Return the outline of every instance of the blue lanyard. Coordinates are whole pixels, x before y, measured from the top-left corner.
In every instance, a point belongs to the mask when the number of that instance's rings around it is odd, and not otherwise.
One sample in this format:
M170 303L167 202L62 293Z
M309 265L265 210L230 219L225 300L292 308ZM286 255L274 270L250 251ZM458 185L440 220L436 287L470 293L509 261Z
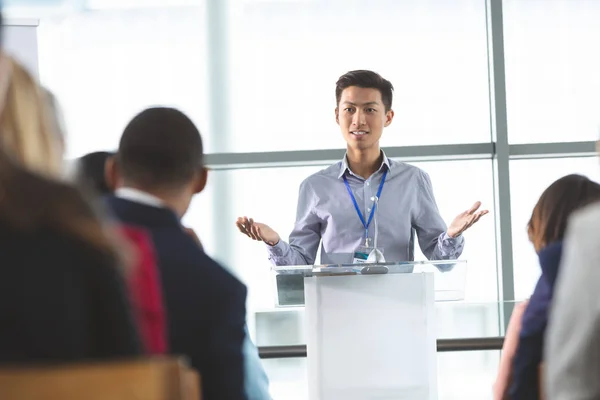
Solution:
M365 239L369 238L368 237L368 231L369 227L374 215L375 209L377 207L377 203L374 204L371 210L368 221L366 221L362 213L353 193L347 179L344 174L343 179L348 192L351 198L357 213L365 229ZM377 197L379 200L384 185L388 170L385 170L380 183L377 193Z

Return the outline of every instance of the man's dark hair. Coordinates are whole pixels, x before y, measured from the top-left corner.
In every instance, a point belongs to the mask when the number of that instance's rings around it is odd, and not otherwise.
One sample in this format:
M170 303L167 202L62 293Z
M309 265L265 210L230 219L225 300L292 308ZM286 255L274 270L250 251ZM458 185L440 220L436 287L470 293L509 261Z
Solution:
M355 70L346 73L339 78L336 84L336 104L339 105L343 90L349 87L354 86L364 88L370 88L379 90L381 94L383 104L384 104L386 112L390 110L392 106L393 94L393 86L390 81L385 79L377 73L369 70Z
M102 196L110 194L113 192L107 183L105 173L105 168L107 160L114 155L114 153L103 151L86 154L76 161L75 181L77 185L86 190L92 191L92 195Z
M162 188L177 189L190 181L196 172L201 169L203 161L203 147L200 132L191 120L182 112L173 108L157 107L147 109L135 116L126 127L121 138L116 158L122 175L126 182L146 188Z

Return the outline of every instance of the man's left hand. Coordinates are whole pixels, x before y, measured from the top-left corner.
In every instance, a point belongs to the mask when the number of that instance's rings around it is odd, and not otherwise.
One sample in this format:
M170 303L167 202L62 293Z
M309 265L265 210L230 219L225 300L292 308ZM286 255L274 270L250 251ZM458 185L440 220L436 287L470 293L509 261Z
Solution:
M477 201L469 210L463 212L456 217L453 221L448 228L447 233L450 238L456 238L478 221L483 215L488 214L489 210L485 210L477 211L481 206L481 202Z

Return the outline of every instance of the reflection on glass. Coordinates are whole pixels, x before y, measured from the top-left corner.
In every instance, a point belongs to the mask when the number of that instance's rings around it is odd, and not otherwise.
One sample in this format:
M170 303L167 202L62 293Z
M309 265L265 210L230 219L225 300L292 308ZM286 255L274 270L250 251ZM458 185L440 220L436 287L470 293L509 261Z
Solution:
M600 43L600 30L597 25L600 18L600 2L593 0L550 0L538 1L504 0L504 29L509 139L511 143L546 142L558 142L570 140L597 140L600 123L600 81L598 73L600 69L600 51L589 51Z
M442 339L473 338L484 337L498 337L504 335L503 318L504 311L510 313L515 302L494 302L484 303L459 301L457 302L436 302L435 306L436 312L437 338ZM278 346L301 345L306 344L306 338L304 329L306 321L304 307L281 307L256 311L252 324L256 328L253 337L257 346Z
M556 180L566 175L574 173L583 174L596 181L600 181L600 166L597 157L577 158L515 160L510 162L512 238L515 292L516 299L524 299L530 296L541 273L536 253L528 238L526 227L534 207L542 193L548 186Z
M495 379L501 351L482 351L480 352L460 352L438 353L438 400L457 400L472 399L485 400L492 399L492 385ZM304 357L296 359L285 359L263 360L263 364L271 382L271 393L274 399L299 400L308 400L307 375L307 361Z
M232 88L233 133L223 148L212 149L218 152L235 152L342 148L344 143L334 118L335 98L335 84L339 76L352 69L372 69L390 80L396 89L393 107L397 113L394 122L384 132L382 146L425 144L485 142L490 140L485 0L377 1L260 1L232 0L231 4ZM356 28L369 26L368 33Z
M434 281L435 301L454 301L465 300L465 285L467 273L467 262L462 260L445 261L428 261L376 263L316 265L292 266L277 266L271 267L275 274L276 306L281 307L305 306L304 287L304 277L330 276L402 274L423 273L434 273Z

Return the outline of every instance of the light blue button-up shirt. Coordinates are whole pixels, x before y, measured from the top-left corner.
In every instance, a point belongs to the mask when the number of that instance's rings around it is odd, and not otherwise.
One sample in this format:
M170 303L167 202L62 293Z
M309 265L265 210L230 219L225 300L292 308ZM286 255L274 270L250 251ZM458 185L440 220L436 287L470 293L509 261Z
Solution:
M427 173L414 166L388 159L383 152L383 163L377 172L365 179L353 173L348 166L347 158L306 178L300 186L296 223L287 243L281 239L275 246L267 246L269 258L274 265L314 265L319 244L321 247L321 264L344 264L353 262L354 251L364 244L365 230L342 178L346 177L366 221L374 204L374 199L386 168L388 172L377 208L378 248L383 248L384 259L389 262L414 261L414 244L416 235L423 254L430 260L458 259L464 247L464 237L451 238L446 235L447 227L437 208L430 179ZM369 237L373 239L375 232L375 222L369 225Z

